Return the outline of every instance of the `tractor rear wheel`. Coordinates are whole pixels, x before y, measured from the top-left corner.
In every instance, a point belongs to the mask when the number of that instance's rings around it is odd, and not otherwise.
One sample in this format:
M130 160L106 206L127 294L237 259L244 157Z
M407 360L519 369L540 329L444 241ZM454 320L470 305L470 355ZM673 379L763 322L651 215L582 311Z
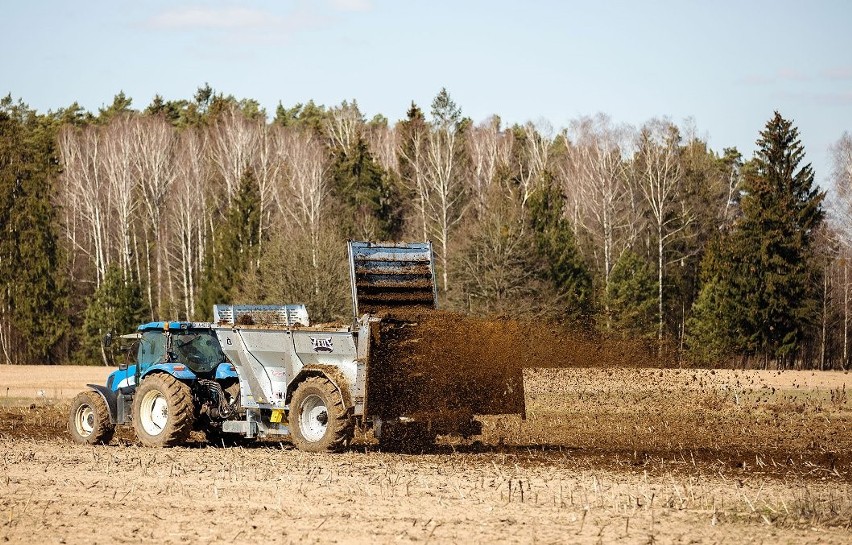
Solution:
M146 447L169 447L179 445L186 441L192 429L194 421L194 410L191 391L188 385L167 374L158 373L145 378L134 395L133 414L133 425L138 439Z
M106 402L99 393L90 390L79 393L72 402L69 414L69 431L72 439L75 443L92 445L97 444L108 444L114 435L115 427L110 421L109 412Z
M300 450L310 452L328 452L340 450L349 444L354 434L354 427L352 419L344 404L342 396L333 383L325 377L309 377L299 385L291 398L288 423L293 443Z

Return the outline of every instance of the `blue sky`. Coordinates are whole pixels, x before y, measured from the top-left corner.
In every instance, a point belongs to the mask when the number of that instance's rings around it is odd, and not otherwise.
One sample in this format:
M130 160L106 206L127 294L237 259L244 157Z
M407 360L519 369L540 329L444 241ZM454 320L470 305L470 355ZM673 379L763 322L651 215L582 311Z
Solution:
M402 117L412 99L426 110L440 87L446 87L466 115L478 122L495 113L508 123L545 119L558 129L575 117L605 112L615 121L639 125L651 117L666 116L678 123L690 117L715 150L734 145L750 157L758 134L775 109L796 122L820 184L828 182L829 146L852 128L852 1L600 1L330 0L164 1L95 0L80 2L33 0L6 3L0 23L0 94L9 93L41 111L67 106L75 100L93 112L122 90L142 109L158 93L168 99L190 98L207 81L215 90L241 98L255 98L272 114L279 101L289 106L312 99L327 106L355 98L368 118L379 112L394 121Z

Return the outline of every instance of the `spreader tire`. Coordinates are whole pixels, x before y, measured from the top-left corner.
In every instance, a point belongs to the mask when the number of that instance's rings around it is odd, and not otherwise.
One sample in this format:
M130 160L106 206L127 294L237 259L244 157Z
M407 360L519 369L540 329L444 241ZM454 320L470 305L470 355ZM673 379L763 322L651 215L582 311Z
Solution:
M355 431L352 419L344 404L341 394L330 380L324 377L309 377L298 386L291 399L288 423L293 443L300 450L308 452L328 452L341 450L349 444Z
M108 444L113 437L115 429L113 424L111 424L107 404L101 395L94 391L89 390L80 393L73 399L69 413L68 427L72 439L75 443L91 445L98 444Z
M133 425L138 439L146 447L169 447L179 445L186 441L192 429L194 421L194 414L191 389L187 385L168 374L158 373L145 378L134 395L133 414Z

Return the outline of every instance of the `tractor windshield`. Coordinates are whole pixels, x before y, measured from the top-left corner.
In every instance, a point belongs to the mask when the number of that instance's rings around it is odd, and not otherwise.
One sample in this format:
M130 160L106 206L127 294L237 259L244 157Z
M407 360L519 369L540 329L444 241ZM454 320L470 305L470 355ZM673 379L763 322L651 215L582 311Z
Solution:
M141 336L137 351L137 358L138 362L137 373L143 373L151 366L161 363L166 360L166 338L162 331L145 331Z
M171 335L171 342L170 353L176 362L183 363L195 373L207 373L213 371L220 363L225 362L226 358L222 351L218 340L214 332L208 330L202 331L182 331L174 331Z

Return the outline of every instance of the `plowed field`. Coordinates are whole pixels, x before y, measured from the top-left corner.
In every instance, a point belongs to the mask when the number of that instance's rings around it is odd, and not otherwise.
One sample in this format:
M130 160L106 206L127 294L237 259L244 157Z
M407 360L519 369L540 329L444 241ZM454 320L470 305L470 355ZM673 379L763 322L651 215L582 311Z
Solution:
M524 372L527 419L508 415L484 417L483 435L475 442L443 437L432 454L406 455L380 452L375 444L363 441L340 455L308 455L292 449L287 443L267 442L243 448L212 448L198 438L186 447L162 450L140 448L126 429L107 447L82 447L71 444L64 430L68 400L87 382L102 383L107 370L99 368L62 368L26 367L0 367L0 480L0 541L12 543L221 542L336 543L514 543L850 543L852 534L852 409L847 398L851 375L839 373L726 371L635 368L530 369Z

